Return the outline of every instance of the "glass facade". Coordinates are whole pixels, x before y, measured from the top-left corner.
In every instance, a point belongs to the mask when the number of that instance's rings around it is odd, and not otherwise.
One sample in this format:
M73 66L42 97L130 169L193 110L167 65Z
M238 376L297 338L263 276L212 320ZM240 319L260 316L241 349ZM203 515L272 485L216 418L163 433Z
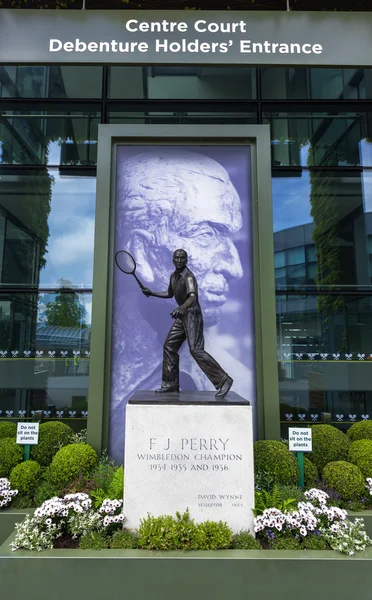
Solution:
M340 428L346 429L351 422L372 418L372 111L372 70L361 69L180 67L35 66L0 66L0 393L0 418L32 418L32 411L41 410L48 419L65 418L83 428L87 419L95 206L95 187L98 123L269 123L271 128L271 143L280 412L283 436L289 422L321 422L323 412Z

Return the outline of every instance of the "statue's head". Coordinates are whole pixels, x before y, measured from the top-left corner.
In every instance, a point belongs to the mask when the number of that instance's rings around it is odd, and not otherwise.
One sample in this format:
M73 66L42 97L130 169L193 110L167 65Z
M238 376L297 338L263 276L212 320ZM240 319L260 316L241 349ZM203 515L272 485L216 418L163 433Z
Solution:
M173 259L172 261L176 269L176 271L181 272L186 267L188 260L187 252L186 251L182 249L177 249L173 254Z
M177 253L182 252L186 265L188 256L190 266L198 281L200 301L206 326L215 325L219 319L221 307L226 301L230 280L242 277L242 266L232 237L242 228L241 202L225 168L208 156L179 148L157 147L156 149L140 152L121 164L118 178L117 235L126 240L125 248L135 257L138 275L151 289L167 289L169 283L170 265ZM173 248L184 248L173 254Z

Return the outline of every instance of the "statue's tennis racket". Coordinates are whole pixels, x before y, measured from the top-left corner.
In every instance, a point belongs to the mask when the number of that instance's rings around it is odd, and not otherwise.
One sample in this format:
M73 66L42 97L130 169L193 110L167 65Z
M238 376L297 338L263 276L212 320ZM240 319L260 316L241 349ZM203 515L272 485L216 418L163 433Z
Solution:
M119 250L115 255L115 261L117 266L123 273L133 275L139 285L142 289L146 289L146 288L135 274L136 267L136 263L134 259L129 252L123 250Z

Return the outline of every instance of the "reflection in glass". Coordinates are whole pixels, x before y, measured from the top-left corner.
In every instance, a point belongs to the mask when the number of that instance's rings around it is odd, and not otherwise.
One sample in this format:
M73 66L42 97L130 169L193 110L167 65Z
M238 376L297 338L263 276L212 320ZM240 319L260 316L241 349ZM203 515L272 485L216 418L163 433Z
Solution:
M73 286L92 287L93 255L95 210L95 177L65 175L57 169L46 168L17 170L17 175L8 167L2 167L0 171L1 182L0 191L0 285L41 286L58 287L61 279L70 280Z
M261 69L261 91L263 99L285 99L289 100L302 99L326 100L337 99L359 99L372 98L372 69L334 68L308 68L304 67L288 68L278 68L266 67Z
M50 66L0 66L0 98L100 98L102 91L102 74L103 70L101 66L92 66L68 65L64 66L52 65ZM84 72L82 77L82 67Z
M363 112L342 112L331 108L327 111L311 112L302 112L299 107L292 112L282 111L264 111L263 121L271 124L272 164L276 166L353 166L363 164L368 164L369 156L367 149L363 159L361 143L366 143L371 125L371 114Z
M346 294L334 293L330 295L308 295L304 290L303 295L277 295L277 321L279 372L280 406L282 423L288 421L288 415L292 415L291 420L302 421L320 421L322 412L329 412L334 423L345 427L355 420L362 420L365 415L372 414L372 371L371 349L372 329L372 296L355 293Z
M42 410L45 418L86 419L88 407L88 388L91 318L91 294L64 291L65 281L59 293L49 294L2 294L0 305L0 379L1 383L0 396L0 408L2 416L30 418L34 410Z
M176 111L171 113L163 112L124 112L120 110L111 110L109 113L109 122L115 124L132 124L136 123L153 124L203 124L253 123L257 123L257 116L255 111L239 112L212 112Z
M4 107L0 119L0 163L6 164L37 165L43 164L84 165L95 165L97 158L98 125L100 121L100 108L94 105L80 106L73 109L69 107L60 105L52 107L40 105L17 105L17 111L12 107L8 109ZM53 148L54 150L52 161L50 154Z
M304 171L285 177L276 177L274 172L273 185L274 242L276 259L275 268L277 284L282 287L295 285L316 284L324 286L347 285L370 285L372 276L369 246L369 238L372 233L372 203L368 200L371 194L370 176L348 171Z
M256 69L245 67L216 67L204 66L189 67L179 66L165 67L161 66L147 67L135 67L111 66L109 80L109 98L115 98L140 99L144 98L155 99L218 99L222 100L229 99L252 99L256 97Z

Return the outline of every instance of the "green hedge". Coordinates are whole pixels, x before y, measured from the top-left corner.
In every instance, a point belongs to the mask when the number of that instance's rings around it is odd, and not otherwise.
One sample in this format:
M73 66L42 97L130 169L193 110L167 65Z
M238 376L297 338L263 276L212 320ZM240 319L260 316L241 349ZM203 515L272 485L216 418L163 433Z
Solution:
M98 458L96 453L92 447L88 444L80 444L71 444L60 449L55 456L49 468L48 477L49 481L60 490L70 483L80 475L87 476L97 463Z
M14 467L18 464L22 462L23 458L23 446L17 444L14 438L5 438L0 441L0 477L9 477L10 473Z
M322 474L323 480L326 484L326 485L335 490L342 500L348 500L359 497L365 492L365 480L359 468L355 465L345 461L335 461L327 464L323 470Z
M41 465L44 466L48 466L60 448L69 444L73 441L74 433L72 429L67 425L59 421L49 421L51 422L42 423L39 428L39 437L38 444L33 446L31 449L30 457Z
M32 460L27 460L14 467L11 472L9 478L12 488L17 489L20 494L31 496L34 492L39 483L41 474L41 468L39 464Z
M349 451L348 458L350 462L357 466L365 477L372 477L372 440L367 440L363 439L352 442Z
M342 432L333 426L324 424L321 424L312 426L312 445L313 451L308 454L308 458L315 464L319 472L322 472L327 463L337 461L347 460L350 442L347 436Z
M6 421L4 422L0 422L0 439L9 438L14 438L16 437L17 427L15 423Z
M254 443L254 463L255 473L265 473L271 478L274 484L295 486L298 485L299 473L296 457L289 451L287 446L281 442L273 440L261 440Z
M349 429L346 434L350 441L353 442L357 440L368 439L372 440L372 421L362 421L353 424Z
M316 487L320 478L319 477L319 473L317 468L314 463L312 463L306 456L304 459L304 481L306 489L310 489Z

